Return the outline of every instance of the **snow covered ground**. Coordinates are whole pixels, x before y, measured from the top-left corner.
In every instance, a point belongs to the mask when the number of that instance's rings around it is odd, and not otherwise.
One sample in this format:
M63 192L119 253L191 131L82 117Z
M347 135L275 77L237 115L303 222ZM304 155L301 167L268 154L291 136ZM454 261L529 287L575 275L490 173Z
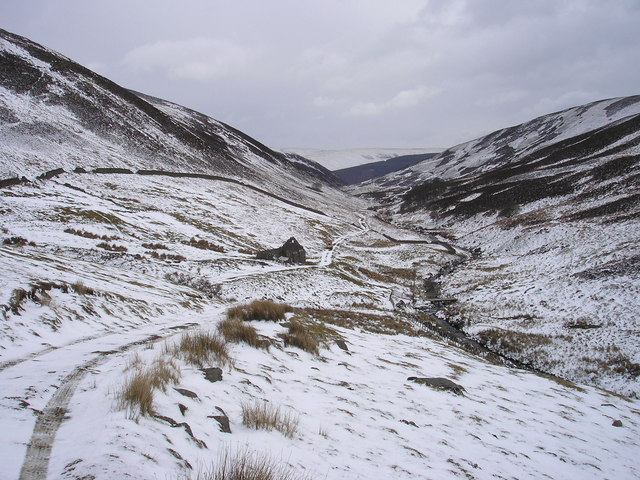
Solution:
M640 279L637 266L637 232L633 220L618 223L574 222L552 221L563 212L544 201L524 207L520 215L535 215L541 211L552 218L536 225L506 227L510 220L495 216L479 216L463 221L456 221L456 246L469 250L482 248L482 257L468 260L442 279L444 295L459 299L449 312L458 317L466 333L481 340L493 349L540 369L575 381L599 386L627 395L640 396L640 325L638 321L638 300L640 293ZM409 222L426 226L431 221L422 214L413 214Z
M494 365L435 339L407 314L393 310L393 303L411 297L419 280L454 258L443 246L381 222L337 192L319 194L313 206L330 214L321 215L283 203L241 186L207 180L112 175L66 174L49 181L2 190L2 239L21 237L31 244L0 246L3 316L0 357L1 411L3 478L145 479L194 477L215 463L221 450L259 452L303 475L333 479L382 478L636 478L639 473L636 458L640 404L595 388L579 386L527 372ZM222 367L223 380L211 384L196 367L170 352L185 332L213 332L230 306L263 297L289 303L296 309L281 322L247 322L272 343L268 351L241 344L229 344L233 365L210 362L206 367ZM139 416L119 405L118 395L129 376L162 360L173 363L180 379L155 392L152 409L161 417ZM255 430L242 425L242 404L264 401L299 420L297 430L289 438L278 431ZM307 249L309 264L294 266L259 261L237 250L275 247L293 234ZM284 344L282 337L292 316L328 335L318 356ZM467 390L463 397L406 380L410 377L445 377ZM221 247L224 251L203 250L188 244L193 236ZM228 416L232 433L222 433L213 417L222 412ZM387 238L421 238L422 244L400 244ZM152 252L185 257L181 259L152 257ZM80 236L77 232L108 236L110 240ZM336 338L346 342L348 353L337 346ZM20 288L29 294L22 298L14 297ZM175 387L197 394L188 398ZM127 248L105 250L100 244Z

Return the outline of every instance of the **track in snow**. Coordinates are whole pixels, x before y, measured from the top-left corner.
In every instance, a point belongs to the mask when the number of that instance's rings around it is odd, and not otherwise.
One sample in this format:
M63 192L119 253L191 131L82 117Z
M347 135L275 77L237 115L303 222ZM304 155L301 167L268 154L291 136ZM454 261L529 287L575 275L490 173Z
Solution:
M56 434L66 416L69 403L79 383L90 370L108 359L110 355L122 353L133 347L167 338L184 329L194 326L194 322L169 328L173 331L165 336L153 334L142 339L131 342L109 352L97 352L97 356L77 367L61 381L60 385L48 402L36 421L27 449L20 473L19 480L43 480L47 478L48 466Z

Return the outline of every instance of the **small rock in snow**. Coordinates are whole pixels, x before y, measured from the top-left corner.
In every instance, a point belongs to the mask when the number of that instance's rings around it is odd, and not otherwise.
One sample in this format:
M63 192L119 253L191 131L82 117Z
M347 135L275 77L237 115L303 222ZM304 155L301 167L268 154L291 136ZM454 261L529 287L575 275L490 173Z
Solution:
M205 379L213 383L218 381L222 381L222 369L217 367L213 367L209 368L201 368L200 371L204 373Z
M193 399L199 399L198 395L196 393L186 389L180 388L175 388L173 389L182 395Z

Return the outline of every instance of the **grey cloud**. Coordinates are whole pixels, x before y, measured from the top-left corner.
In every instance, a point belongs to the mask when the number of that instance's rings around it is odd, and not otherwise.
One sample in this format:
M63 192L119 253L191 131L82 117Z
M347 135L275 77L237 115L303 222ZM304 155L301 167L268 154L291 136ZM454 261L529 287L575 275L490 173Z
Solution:
M0 6L5 29L24 34L100 71L124 86L181 103L229 123L268 144L332 148L354 146L445 147L547 112L602 98L638 93L637 80L640 76L640 3L636 0L482 0L405 0L396 3L383 0L329 0L318 2L245 0L239 3L220 0L153 1L87 2L83 0L34 1L5 0Z

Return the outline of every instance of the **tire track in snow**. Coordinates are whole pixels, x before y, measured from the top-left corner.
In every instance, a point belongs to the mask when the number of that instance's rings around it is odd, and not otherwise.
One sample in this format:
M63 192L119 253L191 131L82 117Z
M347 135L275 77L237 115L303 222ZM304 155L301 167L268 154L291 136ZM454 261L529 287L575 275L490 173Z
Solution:
M320 261L318 264L319 267L323 266L327 266L332 263L333 257L334 249L346 240L356 235L368 232L370 230L370 226L366 222L362 216L359 220L360 230L353 232L348 233L339 237L332 242L333 248L324 252L323 253Z
M37 357L51 352L59 349L71 346L88 341L97 339L103 336L114 333L113 332L109 332L102 335L98 335L83 337L74 341L58 346L51 346L41 350L32 353L26 356L3 362L0 363L0 372L6 369L14 366Z
M66 417L68 405L79 383L91 369L106 361L111 355L125 352L133 347L167 338L175 334L179 331L195 325L193 322L181 325L170 327L171 333L165 335L153 334L146 337L124 345L115 350L104 352L97 352L97 356L77 367L61 381L60 385L48 402L36 421L30 440L27 445L27 449L20 473L19 480L42 480L46 479L52 449L58 429Z

